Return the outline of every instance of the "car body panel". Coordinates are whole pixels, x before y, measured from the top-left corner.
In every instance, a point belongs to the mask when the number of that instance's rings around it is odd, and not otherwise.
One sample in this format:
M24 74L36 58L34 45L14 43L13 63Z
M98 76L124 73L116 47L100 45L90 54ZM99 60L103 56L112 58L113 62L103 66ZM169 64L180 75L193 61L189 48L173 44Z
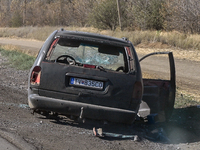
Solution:
M73 116L77 116L81 118L88 118L98 120L108 121L112 122L127 123L129 124L133 122L136 114L136 112L134 111L122 109L97 105L89 104L78 102L73 101L69 100L63 100L45 97L44 96L40 96L36 94L32 94L29 96L29 100L33 108L38 108L36 109L42 110L51 111L66 115L69 114Z
M41 82L39 87L39 95L44 96L48 96L47 90L55 93L59 93L61 99L67 99L73 101L77 101L85 103L106 106L120 108L125 109L129 109L129 105L131 102L133 87L135 80L135 75L123 74L124 73L107 72L96 69L84 68L76 66L65 65L61 65L57 63L50 63L42 62L41 67L43 69L41 75ZM84 79L90 79L103 82L104 86L102 90L95 89L89 88L85 88L69 85L69 81L70 77L76 77ZM50 95L55 98L58 97L58 94ZM63 96L66 94L71 95L70 98L67 96Z

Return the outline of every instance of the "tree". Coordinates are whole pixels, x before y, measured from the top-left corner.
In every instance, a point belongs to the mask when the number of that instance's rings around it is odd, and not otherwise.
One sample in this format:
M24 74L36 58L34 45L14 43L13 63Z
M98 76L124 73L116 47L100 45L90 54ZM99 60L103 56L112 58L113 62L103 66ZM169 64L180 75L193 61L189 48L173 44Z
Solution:
M93 26L100 29L108 29L115 30L119 25L117 5L118 1L120 5L120 21L122 30L126 28L132 30L138 29L147 30L177 30L181 32L190 33L200 33L200 5L199 0L0 0L0 26L10 26L14 27L25 26L45 26L43 25L56 26L58 25L63 26Z
M22 12L20 8L22 8L22 3L24 3L19 0L14 0L12 1L11 2L10 7L11 15L10 22L10 26L15 27L19 27L23 25L23 21Z
M96 0L74 0L73 3L73 25L83 26L87 26L89 24L88 22L89 18L88 20L89 15L92 10L94 6L97 2Z
M117 5L116 0L110 0L108 1L104 0L106 1L101 1L101 2L96 4L96 5L92 11L90 15L90 21L91 25L100 29L108 29L115 30L118 25L118 16Z
M143 30L149 29L162 30L164 27L164 23L165 19L162 12L165 1L166 0L139 0L141 1L136 0L134 1L133 2L133 12L135 16L135 20L137 24L138 27Z
M0 3L0 26L8 26L8 25L10 21L10 15L11 17L10 10L10 3L12 3L8 0L1 0Z
M200 33L200 5L199 0L174 0L170 3L169 8L170 6L170 10L171 16L169 16L168 20L169 20L168 24L170 24L170 27L179 31L194 33Z

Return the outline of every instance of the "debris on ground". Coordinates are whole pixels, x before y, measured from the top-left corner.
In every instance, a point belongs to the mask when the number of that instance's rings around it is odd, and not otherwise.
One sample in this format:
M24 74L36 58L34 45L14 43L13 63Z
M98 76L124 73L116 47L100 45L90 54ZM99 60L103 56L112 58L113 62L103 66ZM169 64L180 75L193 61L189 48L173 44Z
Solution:
M140 137L139 139L138 135L127 135L119 134L115 133L103 132L102 128L98 128L97 130L94 126L93 130L93 134L97 137L103 138L104 137L120 138L125 139L133 139L135 141L140 141Z
M145 136L145 138L150 140L153 141L161 141L165 143L170 143L170 139L166 136L166 133L165 133L163 128L156 128L152 130L147 130L147 134L145 134L144 138Z

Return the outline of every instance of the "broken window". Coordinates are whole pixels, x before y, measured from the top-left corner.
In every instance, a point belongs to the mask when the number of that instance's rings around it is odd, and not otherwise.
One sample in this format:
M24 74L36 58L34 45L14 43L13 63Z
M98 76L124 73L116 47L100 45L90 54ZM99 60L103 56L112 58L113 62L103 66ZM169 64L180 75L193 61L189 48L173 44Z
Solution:
M51 47L48 53L47 54L46 60L52 61L52 62L56 60L59 56L66 55L68 55L74 58L77 63L82 64L92 65L96 66L100 66L106 69L111 70L119 71L128 72L128 68L130 65L127 61L133 58L132 57L130 53L130 48L128 47L124 47L109 45L100 44L96 43L88 42L71 40L67 40L63 38L62 38L57 42L52 42L56 44L55 45ZM133 64L131 64L131 70L133 68ZM127 49L129 50L127 53Z

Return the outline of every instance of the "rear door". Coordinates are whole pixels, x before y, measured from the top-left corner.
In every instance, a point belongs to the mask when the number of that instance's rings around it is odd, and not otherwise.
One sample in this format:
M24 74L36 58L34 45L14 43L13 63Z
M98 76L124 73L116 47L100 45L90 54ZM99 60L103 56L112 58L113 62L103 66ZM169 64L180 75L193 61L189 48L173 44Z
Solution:
M44 60L41 64L41 77L39 89L39 95L53 98L84 103L102 106L112 107L117 108L134 110L138 109L139 101L137 101L137 105L134 105L132 95L137 75L129 72L129 71L134 71L134 59L129 60L130 54L127 57L127 50L130 53L129 47L112 45L99 43L97 42L80 40L70 40L66 38L55 39L55 40L52 44ZM68 62L68 58L73 58L71 61L74 59L74 63L72 63ZM133 106L130 108L131 103Z
M143 76L144 92L142 100L142 103L140 104L139 115L144 118L150 115L156 116L154 121L161 121L159 122L167 121L170 117L172 113L174 107L175 97L176 88L175 75L175 65L173 56L172 52L154 52L156 53L151 53L141 58L140 60ZM165 55L164 57L158 57L154 55L162 55L160 54L168 55L168 59ZM150 56L152 56L150 58L146 58Z

